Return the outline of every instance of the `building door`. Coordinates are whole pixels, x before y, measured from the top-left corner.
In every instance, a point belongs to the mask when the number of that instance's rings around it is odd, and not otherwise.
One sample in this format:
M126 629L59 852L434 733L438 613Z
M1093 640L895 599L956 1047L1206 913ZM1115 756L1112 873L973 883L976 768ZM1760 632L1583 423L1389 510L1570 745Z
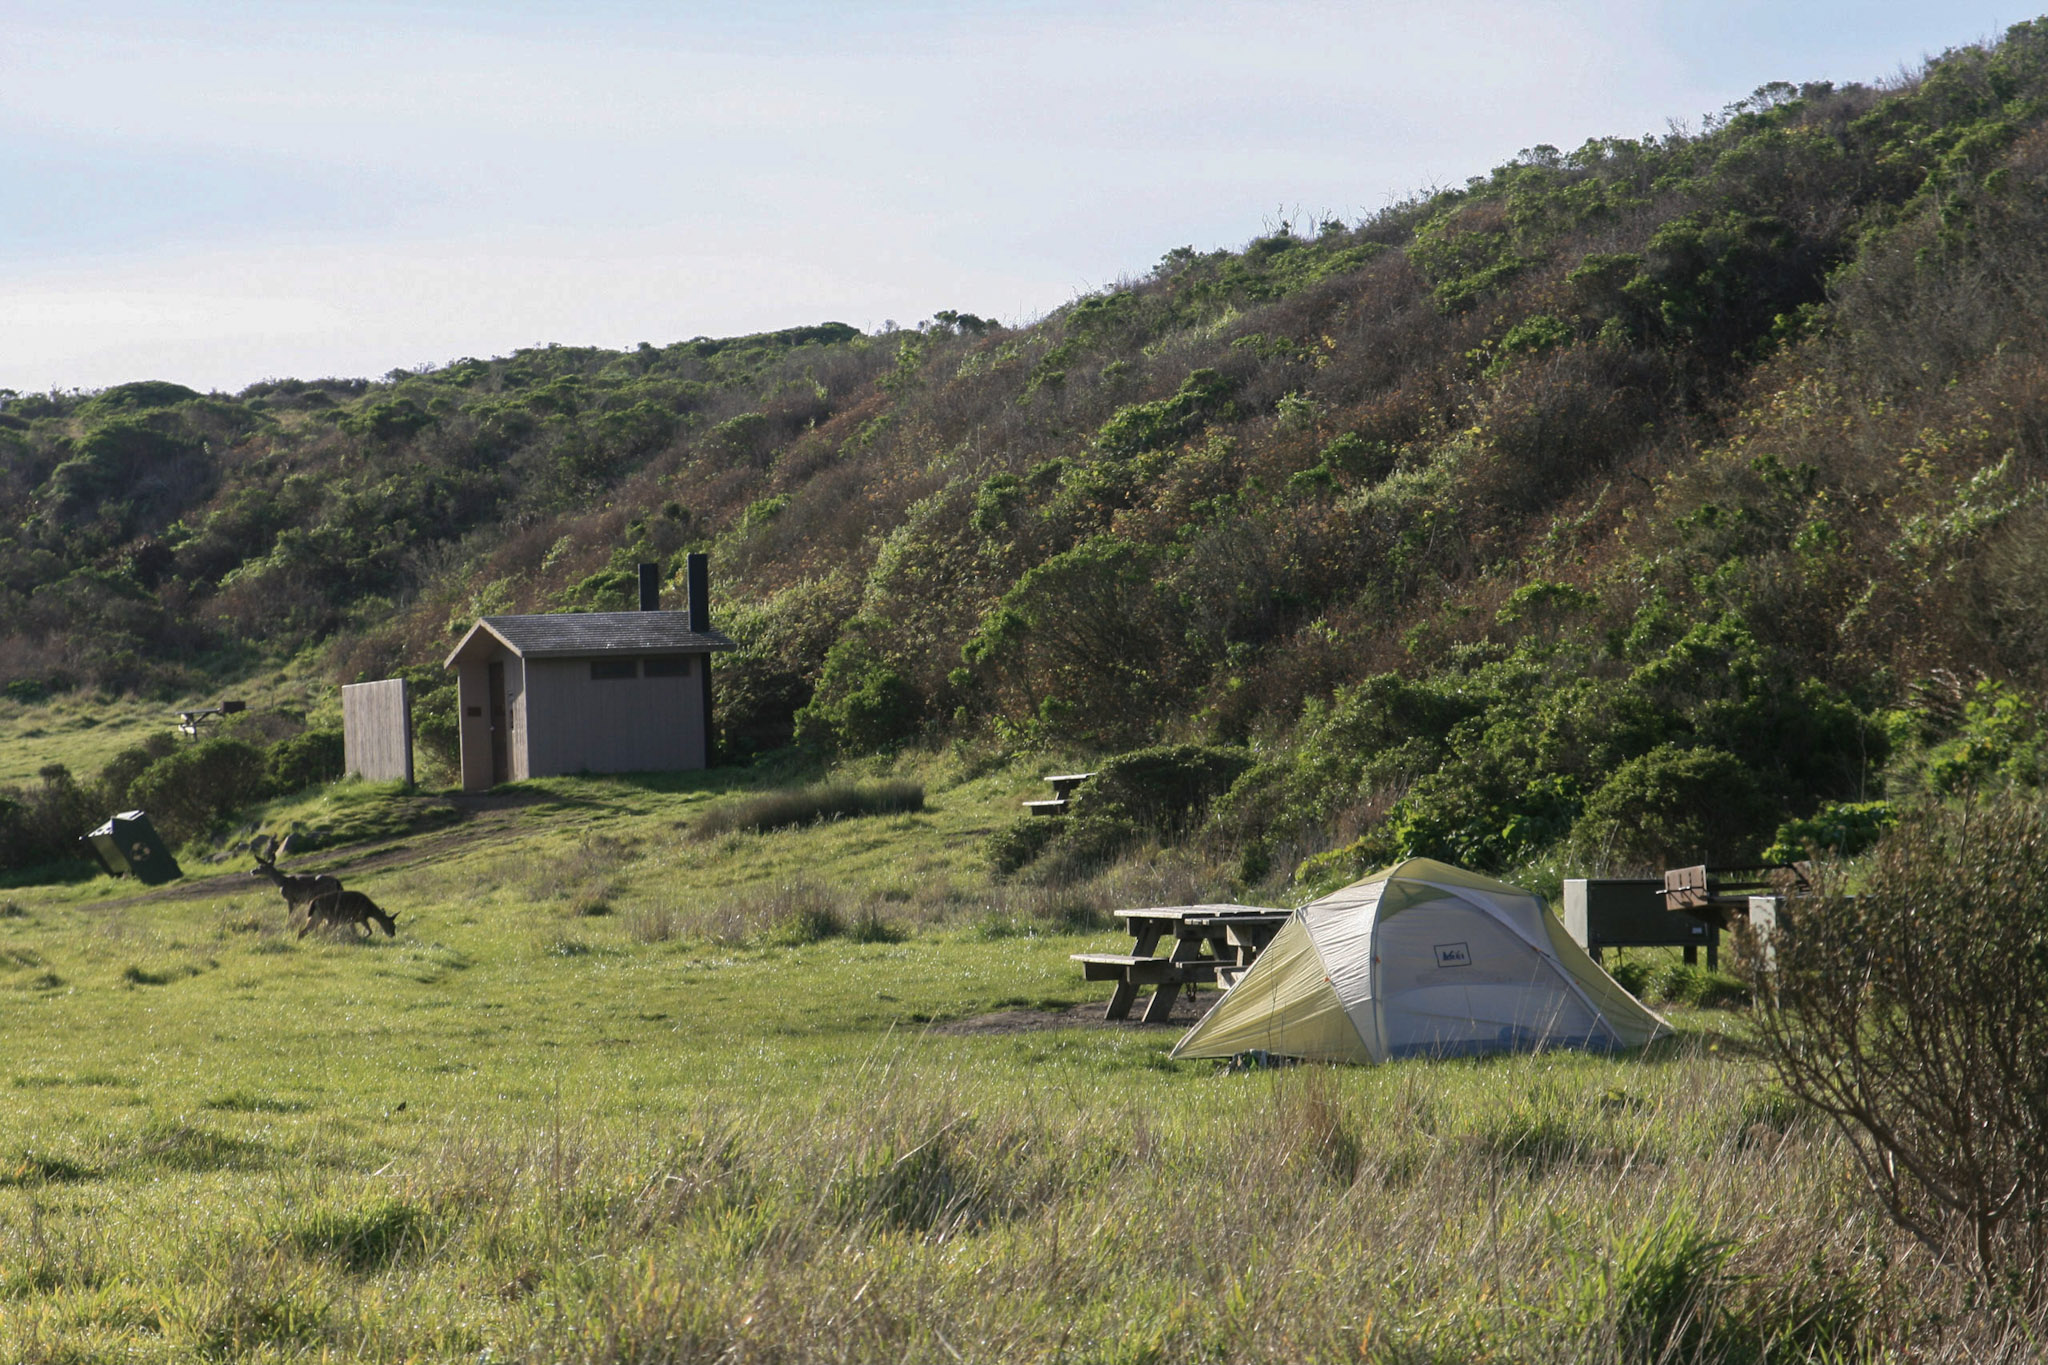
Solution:
M509 780L509 731L506 698L504 664L495 660L488 663L489 718L492 773L492 785L499 785Z

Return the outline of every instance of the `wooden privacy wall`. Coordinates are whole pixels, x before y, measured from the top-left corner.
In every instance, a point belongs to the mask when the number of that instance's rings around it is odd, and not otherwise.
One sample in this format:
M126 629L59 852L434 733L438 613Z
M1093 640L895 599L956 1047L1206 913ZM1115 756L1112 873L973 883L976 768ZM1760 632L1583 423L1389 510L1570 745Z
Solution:
M370 780L414 780L412 722L408 686L402 678L342 686L346 773Z

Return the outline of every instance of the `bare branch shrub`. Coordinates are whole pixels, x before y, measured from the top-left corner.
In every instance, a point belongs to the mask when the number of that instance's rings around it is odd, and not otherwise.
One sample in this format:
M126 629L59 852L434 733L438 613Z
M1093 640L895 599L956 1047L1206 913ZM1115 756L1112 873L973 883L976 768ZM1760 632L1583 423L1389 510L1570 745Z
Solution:
M2048 962L2048 806L2009 802L1956 811L1925 812L1907 819L1876 849L1861 892L1849 895L1838 876L1815 900L1798 903L1769 940L1770 954L1750 953L1762 1044L1786 1089L1830 1117L1885 1212L1943 1261L1962 1269L1997 1299L2036 1321L2048 1316Z

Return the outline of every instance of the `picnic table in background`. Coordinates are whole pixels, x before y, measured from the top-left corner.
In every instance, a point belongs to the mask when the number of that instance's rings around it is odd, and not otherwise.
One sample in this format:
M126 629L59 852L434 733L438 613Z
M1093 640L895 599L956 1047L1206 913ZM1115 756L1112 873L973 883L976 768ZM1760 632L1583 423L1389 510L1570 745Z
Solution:
M1140 1020L1146 1023L1165 1022L1183 986L1216 981L1226 987L1252 963L1293 913L1288 910L1232 904L1204 904L1115 911L1135 939L1132 954L1080 953L1070 955L1084 966L1084 979L1116 981L1104 1018L1119 1021L1127 1018L1139 990L1149 985L1154 990ZM1166 956L1156 955L1161 943L1170 939L1172 945Z
M1066 812L1073 792L1081 783L1096 775L1092 772L1070 774L1050 775L1042 779L1053 787L1054 798L1022 802L1023 806L1034 815L1060 815Z

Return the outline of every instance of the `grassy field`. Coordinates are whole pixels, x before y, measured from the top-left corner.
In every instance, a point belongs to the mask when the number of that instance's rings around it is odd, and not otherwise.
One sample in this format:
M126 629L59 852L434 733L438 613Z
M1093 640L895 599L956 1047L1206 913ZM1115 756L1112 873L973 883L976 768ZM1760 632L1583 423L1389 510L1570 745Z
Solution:
M267 827L325 831L326 846L289 864L335 871L399 917L396 938L295 938L274 888L187 849L187 879L154 892L109 880L0 892L0 1359L28 1361L1531 1360L1982 1359L2015 1348L1849 1184L1833 1139L1772 1092L1730 1012L1683 1013L1678 1037L1637 1058L1571 1056L1240 1073L1164 1060L1174 1030L1090 1027L1076 1007L1099 1000L1066 955L1119 942L1102 909L1221 893L1205 869L1155 854L1076 887L991 885L976 846L1034 787L1036 763L982 771L934 758L897 771L926 783L926 809L764 833L693 831L747 798L745 773L647 780L549 780L476 802L349 783L266 811Z
M255 713L288 713L316 723L340 725L337 689L305 660L294 660L277 669L232 686L168 700L153 700L132 696L112 697L86 688L62 693L31 705L0 696L0 786L28 784L43 765L59 761L81 779L95 776L118 751L176 727L179 712L213 707L226 698L244 700Z

